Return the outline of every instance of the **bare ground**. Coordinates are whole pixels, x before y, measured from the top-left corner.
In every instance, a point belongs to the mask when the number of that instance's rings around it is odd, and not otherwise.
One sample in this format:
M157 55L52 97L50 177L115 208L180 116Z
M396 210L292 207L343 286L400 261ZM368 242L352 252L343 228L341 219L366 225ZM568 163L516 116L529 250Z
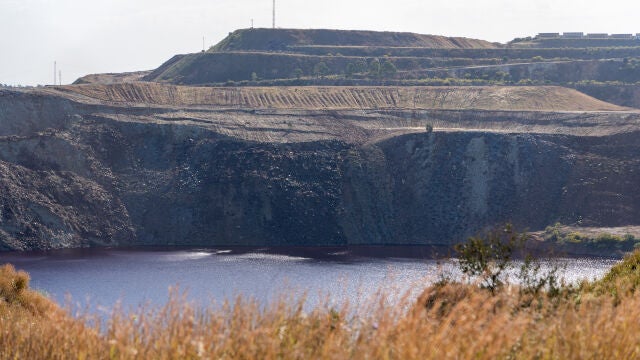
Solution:
M269 143L289 143L325 140L339 140L351 143L373 143L379 140L407 133L424 132L427 124L433 126L435 131L558 134L585 136L600 136L640 130L640 112L603 102L571 89L559 87L313 87L247 88L217 88L189 87L137 82L108 85L82 85L51 87L37 91L42 94L57 96L94 107L89 111L99 117L127 122L183 124L206 128L221 134L245 140Z
M102 85L95 84L53 87L43 90L52 93L61 93L80 101L95 101L119 104L136 104L182 106L203 106L219 108L256 109L296 109L319 110L377 109L491 110L512 111L626 111L630 109L604 102L591 97L572 89L554 86L490 87L285 87L243 88L199 87L176 86L142 82Z

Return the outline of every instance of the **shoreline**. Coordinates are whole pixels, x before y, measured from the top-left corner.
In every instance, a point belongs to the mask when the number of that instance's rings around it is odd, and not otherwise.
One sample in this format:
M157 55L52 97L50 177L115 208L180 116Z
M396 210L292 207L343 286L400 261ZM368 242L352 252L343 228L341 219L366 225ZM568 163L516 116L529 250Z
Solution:
M42 257L81 258L107 256L111 253L156 253L187 252L201 252L221 256L230 256L257 253L295 257L300 257L323 261L356 261L360 259L371 259L444 260L455 258L455 251L451 245L350 245L346 246L270 246L266 247L248 246L158 246L110 247L77 248L48 250L0 252L0 262L13 258L25 259ZM527 249L536 257L554 259L566 258L573 259L582 258L605 259L622 259L625 254L614 251L598 254L586 250L576 249L569 251L563 251L559 249L549 248L548 244L535 242L533 247Z

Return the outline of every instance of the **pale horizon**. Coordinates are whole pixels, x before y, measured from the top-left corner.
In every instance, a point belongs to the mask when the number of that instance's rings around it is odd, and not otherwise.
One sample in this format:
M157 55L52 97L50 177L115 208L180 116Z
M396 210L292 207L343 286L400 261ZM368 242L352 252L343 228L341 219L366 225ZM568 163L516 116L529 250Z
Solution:
M202 36L207 48L221 40L231 31L250 27L252 18L256 28L271 28L271 0L221 0L215 1L189 0L179 5L172 1L128 0L98 0L89 2L76 0L0 0L0 50L0 84L21 85L51 84L53 80L53 62L57 61L65 85L86 74L148 70L156 68L174 55L202 51ZM613 0L605 3L593 1L551 0L516 2L504 0L485 0L479 1L451 0L446 3L423 1L398 0L392 3L379 1L339 1L309 2L278 0L277 27L284 28L393 31L473 38L504 43L517 37L533 36L539 32L640 33L640 24L637 20L640 4L632 1Z

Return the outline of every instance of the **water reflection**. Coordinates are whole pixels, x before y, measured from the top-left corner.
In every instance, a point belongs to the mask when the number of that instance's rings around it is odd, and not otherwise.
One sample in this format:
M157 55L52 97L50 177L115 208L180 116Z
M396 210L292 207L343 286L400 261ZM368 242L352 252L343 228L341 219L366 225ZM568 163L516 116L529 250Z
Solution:
M374 294L380 289L399 298L411 289L420 289L444 276L459 278L460 274L452 261L439 261L432 258L404 258L405 253L422 255L429 252L425 249L388 249L392 257L384 257L385 248L358 249L309 249L297 248L274 252L268 249L121 250L87 250L32 254L0 254L0 263L9 262L31 274L32 287L47 292L58 302L63 302L66 294L81 303L89 300L93 306L111 307L120 299L125 306L135 306L145 302L161 304L167 300L169 287L179 284L181 289L187 290L189 299L204 304L212 302L220 304L239 295L254 298L264 305L281 295L299 297L306 295L308 307L324 301L338 305L348 302L355 305ZM557 265L564 269L561 274L569 283L601 277L618 260L606 259L579 258L548 260L542 269Z

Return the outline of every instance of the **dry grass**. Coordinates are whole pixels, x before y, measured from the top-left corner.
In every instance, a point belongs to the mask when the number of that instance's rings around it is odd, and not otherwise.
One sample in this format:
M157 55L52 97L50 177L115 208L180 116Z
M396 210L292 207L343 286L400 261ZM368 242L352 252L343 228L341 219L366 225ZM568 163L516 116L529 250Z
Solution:
M180 293L174 292L168 304L161 308L141 308L130 314L117 310L104 324L85 314L74 318L23 286L26 275L6 266L0 269L0 358L43 359L51 358L114 359L302 359L322 358L337 359L604 359L631 359L640 357L640 299L635 290L639 275L640 254L636 253L602 280L573 289L565 288L559 297L550 298L544 294L525 300L515 287L507 287L493 295L473 285L455 283L435 285L426 289L417 302L406 300L403 306L390 306L381 298L362 309L333 309L325 304L305 313L301 302L283 299L264 309L255 302L239 299L220 308L204 308L191 306ZM609 295L616 286L621 287L614 297Z

